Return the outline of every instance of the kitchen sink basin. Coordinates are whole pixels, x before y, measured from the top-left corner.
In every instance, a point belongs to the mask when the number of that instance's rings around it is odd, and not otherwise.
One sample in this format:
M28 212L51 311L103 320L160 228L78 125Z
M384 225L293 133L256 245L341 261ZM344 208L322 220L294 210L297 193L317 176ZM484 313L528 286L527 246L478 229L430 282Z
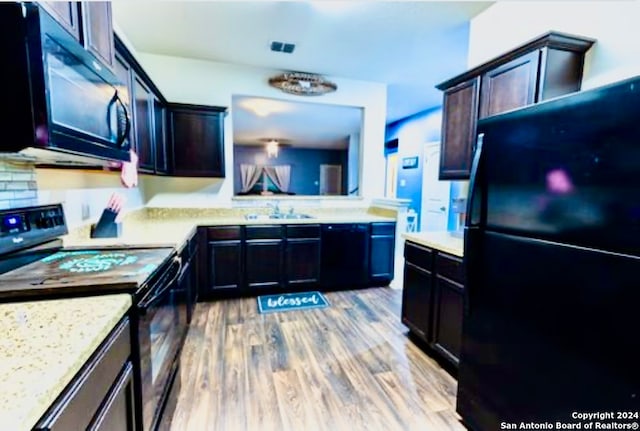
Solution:
M313 218L312 216L305 214L300 214L295 213L291 214L273 214L269 215L269 218L274 219L308 219Z
M280 214L246 214L244 219L251 220L259 220L280 219L310 219L315 217L306 214L294 213L284 213Z

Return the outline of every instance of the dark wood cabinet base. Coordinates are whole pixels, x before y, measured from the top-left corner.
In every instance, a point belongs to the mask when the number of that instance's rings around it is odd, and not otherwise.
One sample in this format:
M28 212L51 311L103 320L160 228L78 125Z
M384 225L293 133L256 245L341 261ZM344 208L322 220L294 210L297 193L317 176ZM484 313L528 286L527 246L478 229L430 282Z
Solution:
M459 361L462 333L464 278L463 263L461 258L410 242L406 242L402 311L401 318L403 323L420 339L429 346L429 352L457 367Z
M377 222L373 223L343 224L359 228L357 236L340 234L332 234L330 240L322 233L325 227L332 226L331 232L337 231L334 225L308 224L293 225L203 226L199 231L199 241L202 249L207 251L200 258L202 270L200 277L199 296L200 300L313 290L339 290L386 285L393 279L395 258L395 222ZM353 283L345 282L351 276L344 267L358 275ZM350 250L358 250L357 258ZM352 244L357 238L362 244ZM344 263L345 259L351 259L346 267ZM343 256L336 260L337 255Z

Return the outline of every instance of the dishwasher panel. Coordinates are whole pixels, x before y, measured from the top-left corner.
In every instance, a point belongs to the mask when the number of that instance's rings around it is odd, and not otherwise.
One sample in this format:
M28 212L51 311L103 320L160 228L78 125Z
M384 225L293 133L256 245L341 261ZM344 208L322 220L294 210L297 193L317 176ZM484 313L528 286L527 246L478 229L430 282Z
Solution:
M368 282L369 266L368 258L369 238L369 224L330 224L322 226L321 249L321 272L320 283L323 288L346 288L366 286Z

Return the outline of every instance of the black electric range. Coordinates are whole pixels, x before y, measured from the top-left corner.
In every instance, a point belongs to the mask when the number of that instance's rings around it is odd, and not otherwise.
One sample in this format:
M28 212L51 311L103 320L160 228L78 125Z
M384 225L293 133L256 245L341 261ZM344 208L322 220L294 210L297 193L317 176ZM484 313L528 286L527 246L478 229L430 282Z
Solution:
M145 289L162 270L171 263L175 251L171 248L128 247L124 248L63 248L59 237L68 233L62 208L60 204L0 211L1 232L0 237L0 302L41 297L57 297L132 292L138 299L145 295Z
M171 248L159 248L149 249L61 249L37 260L0 275L0 300L22 299L43 296L93 295L128 292L140 297L144 295L145 287L170 259L174 252Z
M62 205L57 204L0 211L0 302L26 301L122 293L131 294L133 306L128 314L132 330L132 359L136 392L136 429L148 431L157 429L162 422L162 417L171 415L171 410L180 387L179 370L179 354L188 328L187 315L188 292L177 282L183 267L173 248L161 247L143 247L63 248L60 237L68 233Z

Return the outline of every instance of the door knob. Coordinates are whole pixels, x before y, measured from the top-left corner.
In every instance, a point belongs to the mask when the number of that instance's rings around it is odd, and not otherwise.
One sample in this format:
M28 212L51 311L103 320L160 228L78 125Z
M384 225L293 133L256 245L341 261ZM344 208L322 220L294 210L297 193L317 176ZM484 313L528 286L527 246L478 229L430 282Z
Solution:
M442 206L444 207L440 207L440 211L444 212L446 209L446 207Z

